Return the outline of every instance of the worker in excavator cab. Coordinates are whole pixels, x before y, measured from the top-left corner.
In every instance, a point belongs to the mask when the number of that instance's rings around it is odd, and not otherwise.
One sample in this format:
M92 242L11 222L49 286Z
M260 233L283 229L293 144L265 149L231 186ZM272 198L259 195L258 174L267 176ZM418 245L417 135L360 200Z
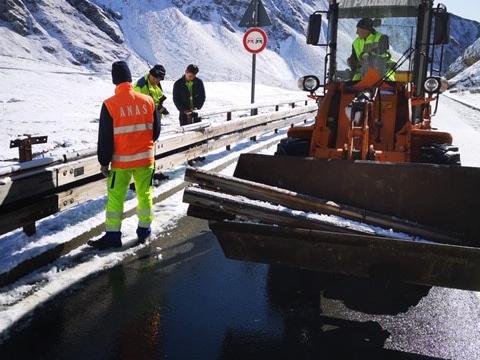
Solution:
M382 77L386 76L386 81L395 81L395 73L393 70L395 64L389 51L389 37L375 30L373 20L369 18L362 18L357 25L357 36L352 45L352 53L350 57L347 61L352 73L352 80L357 81L361 80L367 71L371 68L376 69Z

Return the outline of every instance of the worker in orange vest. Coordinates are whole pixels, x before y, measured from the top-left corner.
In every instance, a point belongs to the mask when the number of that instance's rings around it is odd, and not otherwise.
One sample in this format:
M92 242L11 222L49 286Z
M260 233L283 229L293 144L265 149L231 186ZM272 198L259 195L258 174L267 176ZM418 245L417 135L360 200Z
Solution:
M98 146L97 153L102 172L108 179L108 196L106 208L106 234L98 240L87 242L91 246L98 249L121 247L121 227L124 203L131 180L133 175L138 202L137 213L139 221L137 233L139 243L144 243L150 236L153 217L153 189L152 182L155 170L154 145L160 134L160 118L152 98L134 91L132 84L132 77L127 63L123 61L113 63L112 69L112 80L116 86L115 95L104 101L101 112L99 127Z

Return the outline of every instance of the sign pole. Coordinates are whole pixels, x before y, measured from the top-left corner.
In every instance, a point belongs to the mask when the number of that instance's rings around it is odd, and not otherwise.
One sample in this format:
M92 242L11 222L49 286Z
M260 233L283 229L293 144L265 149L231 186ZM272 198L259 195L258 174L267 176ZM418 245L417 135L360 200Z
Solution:
M256 73L256 54L252 54L252 75L251 96L251 103L254 104L255 102L255 93ZM259 25L258 16L259 8L259 4L258 0L253 0L255 1L254 6L255 11L254 16L254 27L256 27ZM255 112L253 108L251 111L251 116L256 115L256 110Z
M251 102L252 104L255 103L255 92L256 74L256 54L252 54L252 75L251 94Z

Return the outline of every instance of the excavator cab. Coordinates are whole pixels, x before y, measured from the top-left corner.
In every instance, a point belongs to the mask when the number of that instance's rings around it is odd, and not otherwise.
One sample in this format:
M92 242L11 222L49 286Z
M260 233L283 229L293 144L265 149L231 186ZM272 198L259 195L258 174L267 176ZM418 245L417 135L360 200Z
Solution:
M297 84L318 102L318 110L313 125L292 127L278 146L275 155L242 154L232 178L188 169L186 179L199 186L186 189L184 200L190 204L189 215L207 219L228 258L282 265L318 271L368 277L379 276L400 281L480 291L480 223L477 218L480 199L480 169L461 166L459 149L454 146L451 134L433 129L432 121L437 111L440 94L447 88L443 77L443 46L449 42L450 15L444 5L434 6L434 0L329 0L328 9L315 12L310 18L306 39L308 44L325 49L325 57L319 60L319 74L323 70L323 76L309 75L301 78ZM353 70L349 62L359 20L367 18L375 31L383 35L383 50L372 55L390 54L383 63L369 59ZM366 41L375 48L381 36L377 34L374 41Z

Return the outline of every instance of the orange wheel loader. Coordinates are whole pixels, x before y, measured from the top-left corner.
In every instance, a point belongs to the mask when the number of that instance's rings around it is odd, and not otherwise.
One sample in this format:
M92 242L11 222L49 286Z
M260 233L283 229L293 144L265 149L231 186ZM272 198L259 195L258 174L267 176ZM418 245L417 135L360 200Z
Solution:
M219 240L227 257L239 260L276 264L318 271L473 290L480 291L480 169L461 166L458 148L454 146L451 134L433 129L432 123L441 93L446 89L446 82L442 77L443 49L449 40L450 15L442 4L435 6L432 0L329 0L328 9L316 12L310 18L306 43L325 49L323 82L316 76L305 76L299 80L299 86L317 100L318 110L313 125L289 128L287 139L282 140L275 155L241 154L233 179L217 179L217 183L204 181L211 191L237 191L244 200L191 190L191 215L210 219L210 227ZM358 21L366 18L373 24L372 32L381 34L384 49L379 49L379 43L354 39ZM383 231L369 231L357 226L335 226L336 220L341 225L341 216L382 227ZM206 196L216 196L216 208L206 206ZM353 69L348 58L355 55L358 61ZM284 205L283 213L269 204Z

